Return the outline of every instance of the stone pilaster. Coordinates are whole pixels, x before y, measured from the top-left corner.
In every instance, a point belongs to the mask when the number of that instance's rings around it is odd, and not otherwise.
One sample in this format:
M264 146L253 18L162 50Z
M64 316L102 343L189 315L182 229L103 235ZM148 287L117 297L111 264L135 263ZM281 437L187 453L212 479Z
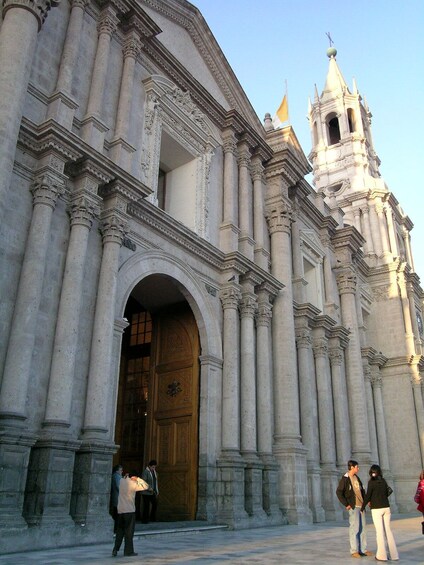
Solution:
M250 175L251 153L247 141L242 141L238 146L239 185L239 226L240 230L239 241L239 251L251 260L253 260L254 254L253 225L253 210L252 183Z
M112 36L116 29L118 23L118 19L116 15L116 10L112 5L108 5L101 11L98 27L98 41L86 114L82 122L81 135L83 139L97 150L103 152L104 137L108 129L101 119L104 93L109 62L110 45Z
M37 35L51 7L57 5L58 2L47 0L4 0L2 4L3 20L0 29L0 169L0 222L2 219L7 201L6 196L9 189L12 176L16 146L31 69L31 64L36 49ZM19 52L19 58L15 54Z
M238 238L240 231L238 227L238 180L237 149L236 136L232 130L229 129L224 131L223 136L224 166L223 197L223 217L220 229L220 242L222 250L227 253L238 250Z
M306 451L300 440L300 427L298 385L292 289L291 281L292 273L290 233L291 229L291 205L279 196L275 200L268 202L266 214L271 240L271 260L272 274L285 285L284 290L280 291L274 300L272 325L273 339L274 392L274 407L275 435L274 454L280 466L280 507L291 524L306 521L311 521L312 517L308 505Z
M369 364L368 353L368 349L366 348L362 350L363 356L363 369L365 389L367 414L368 415L369 431L371 454L371 461L378 461L378 449L376 427L376 423L373 394L371 383L371 370Z
M366 401L359 333L356 308L356 297L357 278L352 268L346 268L339 271L336 278L340 295L342 320L343 326L350 329L349 342L345 351L347 388L349 403L349 412L351 425L352 457L357 460L363 465L368 465L370 461L370 446L368 428L368 417L366 409Z
M376 255L373 240L370 221L369 210L369 206L364 206L362 209L363 231L364 239L365 237L364 247L366 255L370 258L375 258Z
M399 253L396 234L395 229L392 208L387 204L385 208L385 212L387 220L388 233L389 237L390 245L390 249L394 257L398 257Z
M382 246L383 257L391 256L389 241L388 235L387 226L386 216L384 212L384 206L380 203L376 203L375 207L379 225L380 235Z
M71 131L73 120L78 105L71 95L74 73L78 57L81 40L85 8L89 0L71 0L71 9L65 41L62 54L55 92L50 98L47 114L47 118L52 118Z
M125 38L123 48L123 68L115 127L115 134L111 144L110 156L121 167L129 171L131 170L131 157L135 150L128 142L129 127L131 116L131 104L133 92L135 65L142 46L139 36L135 31L130 31Z

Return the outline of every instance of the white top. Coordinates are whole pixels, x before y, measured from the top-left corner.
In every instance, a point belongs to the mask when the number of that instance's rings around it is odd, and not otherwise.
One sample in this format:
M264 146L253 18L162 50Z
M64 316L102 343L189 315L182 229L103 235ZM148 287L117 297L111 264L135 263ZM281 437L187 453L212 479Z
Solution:
M118 514L129 513L135 512L135 492L140 491L146 490L149 488L147 483L142 479L138 477L135 481L131 478L127 477L121 479L119 486L119 491L118 504L117 508Z

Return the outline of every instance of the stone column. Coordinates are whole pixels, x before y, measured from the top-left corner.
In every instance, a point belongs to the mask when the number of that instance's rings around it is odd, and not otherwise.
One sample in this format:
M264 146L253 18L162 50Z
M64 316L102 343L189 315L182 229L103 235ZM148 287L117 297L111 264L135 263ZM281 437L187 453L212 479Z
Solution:
M296 320L296 339L299 379L299 388L302 442L308 450L307 455L307 462L309 501L309 506L312 513L313 521L317 523L325 521L325 513L322 505L321 486L320 448L319 441L319 429L317 405L317 395L315 373L313 363L312 342L311 333L306 320L299 316Z
M2 7L3 20L0 29L0 172L0 205L2 209L0 215L1 222L7 205L6 195L9 189L13 170L16 147L31 69L31 65L36 48L37 40L37 34L46 18L50 7L57 5L57 1L45 0L3 0Z
M363 365L366 399L366 403L368 418L371 455L371 461L378 461L378 448L376 428L376 421L375 417L373 393L371 383L371 372L368 361L366 357L366 351L364 351Z
M306 301L306 293L305 286L306 282L303 276L303 262L301 248L302 244L300 235L299 222L297 221L297 211L293 215L293 220L291 234L291 248L293 267L293 277L292 281L293 285L293 292L294 298L297 303L302 304Z
M263 464L262 488L263 508L268 516L268 524L270 519L272 524L282 524L282 517L278 503L278 467L272 453L273 431L272 392L272 374L271 337L270 328L272 317L272 306L270 302L270 292L266 285L262 285L257 292L258 300L258 308L256 316L256 335L257 401L258 452Z
M26 431L28 386L31 374L31 364L35 340L37 319L42 293L47 250L50 238L50 230L51 220L58 196L63 190L63 179L43 172L34 182L32 188L34 206L17 294L0 395L0 459L2 463L3 484L0 494L0 526L6 530L24 527L26 525L22 517L26 480L31 446L35 443L35 437Z
M322 497L325 514L327 520L334 520L342 517L342 513L335 493L337 486L338 478L338 474L335 467L336 460L334 420L331 416L334 414L331 381L329 372L328 353L328 340L325 336L325 329L317 327L313 331L313 351L315 362L315 368L318 404L318 411L319 433L320 440Z
M381 235L378 218L376 211L376 205L374 201L371 202L369 210L370 216L370 222L372 234L372 238L374 246L374 250L378 258L383 254Z
M418 325L416 314L416 307L414 295L415 295L413 283L407 280L406 285L407 296L408 298L410 315L415 344L415 351L419 354L421 354L422 342Z
M331 367L333 396L334 402L334 416L336 435L336 447L337 467L340 469L345 469L347 461L351 458L351 449L349 417L346 381L344 370L344 362L343 349L340 345L339 339L335 338L330 340L329 356Z
M360 216L361 212L359 208L354 208L353 211L354 221L354 225L357 230L361 233L362 233L361 228L361 220Z
M71 0L71 9L60 65L55 92L50 98L47 114L47 118L52 118L71 131L72 128L74 116L78 105L71 95L74 73L80 49L85 7L86 7L88 0Z
M390 469L390 464L388 454L388 448L383 399L382 396L382 380L378 366L371 366L371 380L373 391L374 404L376 424L376 430L378 446L378 458L376 459L379 463L383 471L384 476Z
M267 218L271 239L272 274L286 286L279 292L274 302L272 327L273 335L274 393L274 405L275 435L274 454L280 465L280 506L291 524L305 521L311 521L312 517L308 505L306 455L306 451L300 440L300 427L298 386L292 288L291 281L292 275L290 234L291 226L291 206L280 197L267 205Z
M238 238L240 231L238 227L238 179L237 152L236 136L232 130L229 129L224 131L223 136L224 164L223 197L223 220L220 228L221 234L221 248L226 253L238 250Z
M409 230L405 227L403 227L402 231L402 235L404 242L405 249L406 255L406 259L412 270L413 273L414 271L414 266L410 242L410 235Z
M245 509L245 493L244 489L245 479L244 462L240 455L240 368L239 347L240 329L239 325L238 306L241 298L240 287L234 284L224 287L221 291L220 296L223 309L223 371L222 394L222 433L221 456L217 463L218 468L217 513L220 519L228 520L235 527L246 526L248 518Z
M254 257L253 222L253 212L252 189L252 184L250 174L250 167L251 153L247 141L242 141L238 146L239 183L239 189L238 193L239 199L239 226L240 230L239 241L239 248L242 253L252 261Z
M411 381L413 392L414 403L415 407L415 411L417 422L417 428L421 453L421 466L424 467L424 412L423 389L423 381L421 375L418 373L416 365L414 368L416 372L413 373L411 377Z
M107 412L110 377L111 355L113 340L113 333L115 314L115 299L120 248L127 230L127 217L119 211L119 207L113 207L105 210L102 214L102 224L101 228L103 245L103 251L98 284L91 349L83 433L83 439L109 439L110 429L110 423Z
M395 257L399 256L399 253L397 241L394 224L392 208L388 204L385 209L386 217L387 218L388 232L390 243L390 248L392 253Z
M50 229L52 216L58 197L64 190L64 183L62 179L47 173L43 173L35 179L31 190L33 194L33 211L18 288L7 353L0 397L0 418L5 419L20 427L27 418L27 395L33 351L36 333L37 318L42 294L47 251L50 239Z
M240 332L238 314L238 305L241 298L239 287L234 285L223 289L220 296L223 309L223 381L222 404L222 450L234 456L239 456L240 448L240 393L239 376L240 372L238 343Z
M114 138L111 144L110 156L117 164L126 170L131 171L131 157L135 150L128 142L129 127L131 116L131 103L133 94L135 65L142 46L139 36L136 32L132 31L125 37L123 48L123 68L116 120Z
M334 319L337 319L337 308L336 301L337 293L332 267L331 244L331 239L328 234L325 232L320 234L320 240L324 248L325 252L323 259L323 274L324 282L325 304L325 313Z
M108 5L101 11L98 27L98 41L90 89L86 114L81 126L81 135L84 140L98 151L103 152L103 147L105 134L108 130L107 126L101 121L101 118L107 71L108 73L110 45L112 36L116 29L118 22L115 10L112 6Z
M376 204L376 211L378 219L381 240L382 244L382 248L383 256L387 256L390 252L390 248L388 236L387 225L386 217L384 212L384 208L382 204Z
M373 239L371 231L369 212L369 207L365 205L362 209L363 229L363 233L365 240L364 246L367 255L375 255Z
M352 457L363 465L368 465L370 461L370 446L368 429L368 420L366 408L365 391L359 333L356 308L356 295L357 278L353 270L347 268L339 271L336 278L340 294L342 322L344 327L350 329L349 343L346 349L346 375L351 429L352 451Z
M255 263L265 270L269 271L269 252L264 241L267 236L264 208L264 168L262 164L262 159L259 155L255 155L252 160L252 165L251 169L253 184L253 237L255 241L254 257Z

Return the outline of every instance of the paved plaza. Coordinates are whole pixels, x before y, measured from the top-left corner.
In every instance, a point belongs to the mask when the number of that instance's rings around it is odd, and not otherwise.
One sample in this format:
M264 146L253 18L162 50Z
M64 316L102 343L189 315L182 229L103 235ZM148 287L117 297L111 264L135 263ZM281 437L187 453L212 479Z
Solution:
M302 564L332 565L359 562L349 556L347 521L343 523L332 523L266 528L236 531L217 529L173 533L169 531L161 533L149 531L135 537L135 551L139 553L137 557L123 557L122 550L116 559L111 557L113 542L112 536L110 543L5 555L0 556L0 565L42 564L47 565L90 564L94 565L132 563L148 563L153 565L170 564L197 564L208 565L220 563L289 565ZM421 518L416 515L398 515L393 518L392 525L402 565L413 564L424 564L424 537L421 533ZM376 548L374 528L371 522L368 527L368 539L369 549L374 552ZM359 560L364 563L376 563L373 556ZM368 512L368 521L372 521Z

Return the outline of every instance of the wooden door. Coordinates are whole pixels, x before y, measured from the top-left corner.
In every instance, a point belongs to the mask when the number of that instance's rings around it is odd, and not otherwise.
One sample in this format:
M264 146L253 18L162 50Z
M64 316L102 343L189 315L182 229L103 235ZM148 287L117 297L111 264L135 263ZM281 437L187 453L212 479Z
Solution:
M159 496L158 517L159 521L191 520L195 519L197 502L199 372L199 342L197 326L190 307L186 304L175 307L155 316L151 387L149 391L148 432L146 459L154 459L158 460Z

